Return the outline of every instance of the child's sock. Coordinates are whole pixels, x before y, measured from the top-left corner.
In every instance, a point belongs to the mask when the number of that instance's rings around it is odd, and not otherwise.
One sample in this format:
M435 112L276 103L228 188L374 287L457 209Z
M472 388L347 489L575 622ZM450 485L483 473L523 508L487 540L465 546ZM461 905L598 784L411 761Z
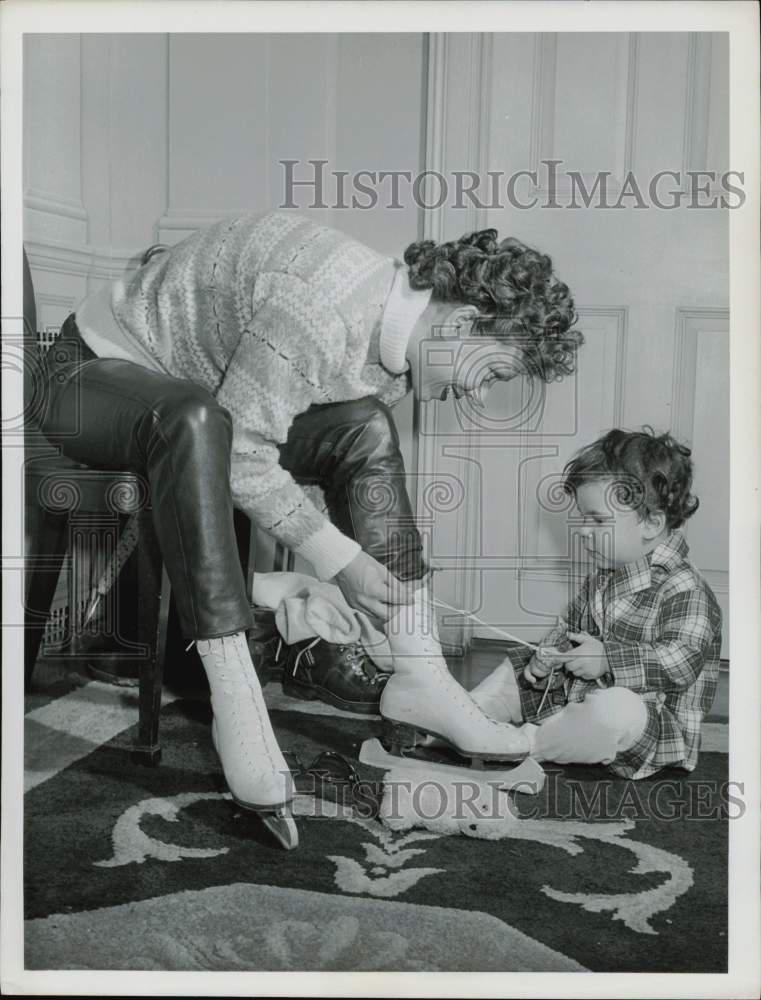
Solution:
M508 658L470 692L471 697L487 716L496 721L520 724L523 720L523 716L519 690L514 669Z
M521 730L527 738L529 749L529 757L535 757L535 749L536 737L539 730L539 726L535 724L526 722L521 728Z
M563 709L543 721L541 725L526 724L521 728L531 745L531 755L538 761L550 761L562 764L610 764L618 754L627 750L638 740L644 731L648 720L647 708L641 697L630 689L613 687L592 692L581 702L567 704Z

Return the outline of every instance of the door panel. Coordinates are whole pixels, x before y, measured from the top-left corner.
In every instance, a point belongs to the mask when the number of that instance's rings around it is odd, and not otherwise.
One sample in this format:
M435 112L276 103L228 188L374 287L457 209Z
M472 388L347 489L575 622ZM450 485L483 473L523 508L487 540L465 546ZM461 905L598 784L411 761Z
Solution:
M726 34L637 33L508 34L432 37L428 115L437 114L426 160L427 169L493 171L502 178L498 204L484 188L485 207L441 208L427 224L431 237L451 239L470 229L492 226L550 254L557 274L572 288L585 338L576 376L547 386L509 385L493 389L482 415L437 402L437 428L451 430L446 458L440 441L418 449L418 474L431 480L440 469L461 478L467 512L451 523L438 516L433 531L432 550L449 552L451 568L442 588L486 621L533 639L539 636L576 586L572 557L572 513L558 488L559 474L571 454L612 427L669 429L693 448L701 507L686 530L693 558L726 606L728 565L728 210L656 207L649 185L658 171L681 171L681 177L662 176L655 191L663 205L689 189L684 171L727 169L728 47ZM585 207L567 172L578 171L588 191L594 190L595 172L606 171L608 203L615 203L630 170L649 207L629 195L618 208ZM507 198L506 180L520 170L538 172L515 182L512 202ZM544 160L562 160L554 184L541 164ZM455 90L458 96L455 110L441 98ZM477 624L470 634L485 637L494 633ZM467 143L461 140L468 114Z

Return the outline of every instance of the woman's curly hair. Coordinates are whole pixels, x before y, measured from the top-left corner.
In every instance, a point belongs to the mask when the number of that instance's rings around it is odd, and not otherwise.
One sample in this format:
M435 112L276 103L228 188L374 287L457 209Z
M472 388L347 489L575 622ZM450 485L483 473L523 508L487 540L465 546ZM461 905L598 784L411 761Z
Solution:
M613 478L616 492L615 499L624 506L637 510L641 520L655 512L663 512L668 529L677 528L698 509L699 501L691 492L693 472L690 448L679 443L668 433L657 435L650 426L645 426L640 433L614 429L581 450L566 466L563 473L563 489L570 495L575 496L577 488L585 483L605 478Z
M439 244L430 240L414 242L407 247L403 257L409 269L410 286L415 289L432 289L434 299L475 305L485 316L476 323L478 335L508 339L521 345L528 371L548 382L574 372L577 348L584 342L580 331L572 329L577 320L573 299L567 286L553 275L551 258L510 237L499 242L496 229L486 229L465 235L458 240Z

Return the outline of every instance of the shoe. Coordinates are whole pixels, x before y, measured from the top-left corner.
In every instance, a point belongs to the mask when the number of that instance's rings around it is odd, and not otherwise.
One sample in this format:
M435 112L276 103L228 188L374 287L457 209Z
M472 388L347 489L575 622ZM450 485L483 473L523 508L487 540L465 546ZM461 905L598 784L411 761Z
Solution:
M272 681L281 681L285 660L286 646L276 626L274 610L253 606L254 625L246 631L249 652L262 686Z
M209 682L213 714L212 741L220 759L225 778L234 801L243 808L256 812L286 848L295 847L298 841L295 825L285 810L295 794L293 778L278 745L269 717L258 678L249 654L245 634L241 633L209 640L196 640L196 647Z
M382 691L380 713L391 726L392 751L404 752L405 745L418 743L426 736L434 736L444 741L459 754L477 763L483 760L519 761L528 755L527 736L514 726L490 720L448 670L438 638L434 611L424 589L417 590L414 605L404 607L387 622L387 634L394 659L394 672Z
M358 714L379 714L381 693L390 675L379 671L360 644L335 645L319 638L297 643L285 648L285 661L282 677L283 693L306 700L320 700L343 710Z

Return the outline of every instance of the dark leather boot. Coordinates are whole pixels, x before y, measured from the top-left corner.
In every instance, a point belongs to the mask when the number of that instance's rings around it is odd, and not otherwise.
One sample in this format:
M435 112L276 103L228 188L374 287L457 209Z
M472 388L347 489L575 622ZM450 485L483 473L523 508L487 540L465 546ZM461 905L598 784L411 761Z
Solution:
M275 622L275 612L269 609L252 606L254 624L247 632L248 648L261 685L265 686L270 680L281 681L285 660L285 654L288 648L278 632Z
M378 714L381 693L390 675L379 671L360 644L334 645L322 639L310 639L284 647L285 657L282 679L283 692L290 696L308 700L320 700L346 711L361 714Z

